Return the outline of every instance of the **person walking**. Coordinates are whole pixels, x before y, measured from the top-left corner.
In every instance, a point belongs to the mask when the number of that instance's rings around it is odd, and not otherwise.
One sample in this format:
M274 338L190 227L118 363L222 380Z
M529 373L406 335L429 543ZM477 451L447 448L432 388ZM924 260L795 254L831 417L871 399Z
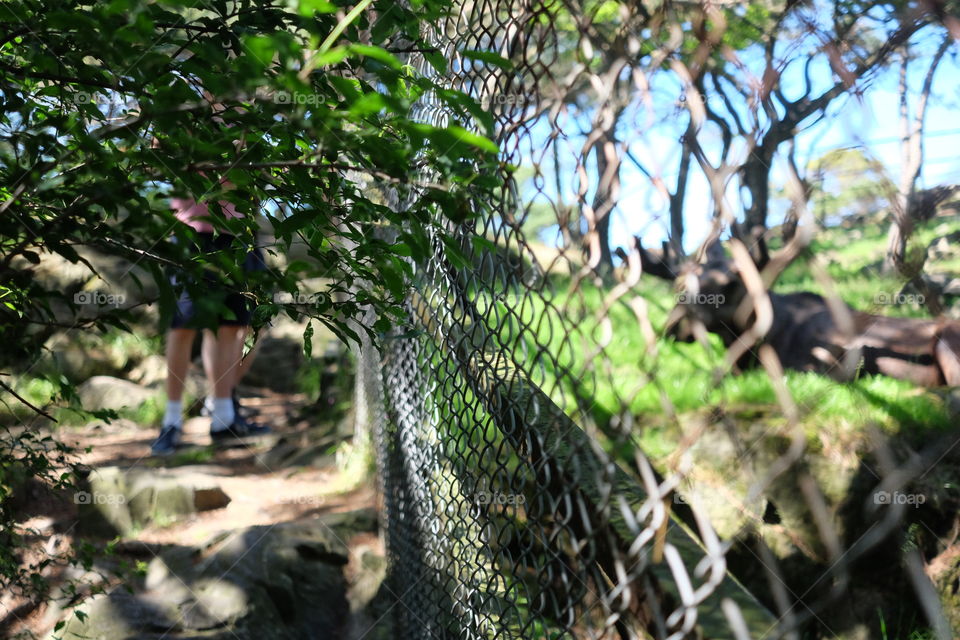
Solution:
M209 388L205 404L206 412L210 417L210 436L213 444L233 444L270 433L269 427L249 422L241 413L235 394L235 388L250 366L253 353L243 356L244 341L249 334L253 308L250 300L241 293L218 286L216 277L209 275L205 277L205 291L212 297L222 297L227 312L218 316L215 329L204 328L203 311L210 306L190 295L179 277L175 275L171 283L181 291L166 339L167 378L166 382L167 404L159 436L151 447L152 455L163 456L174 453L182 438L183 410L183 393L194 341L198 331L203 330L202 358ZM240 241L235 235L215 228L208 204L189 198L171 198L171 206L177 218L196 232L196 239L189 251L195 255L237 250ZM245 274L267 268L260 247L252 247L247 251L242 267ZM218 201L223 220L244 217L234 205L227 201ZM225 188L230 186L226 180L221 180Z

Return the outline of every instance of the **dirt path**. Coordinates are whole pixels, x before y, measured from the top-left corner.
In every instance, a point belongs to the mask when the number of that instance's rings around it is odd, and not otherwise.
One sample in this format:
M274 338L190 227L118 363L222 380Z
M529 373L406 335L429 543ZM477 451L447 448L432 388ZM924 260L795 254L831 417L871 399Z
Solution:
M332 455L320 455L305 465L287 466L275 456L278 446L294 450L308 441L315 442L319 429L303 396L248 389L244 405L259 410L256 420L269 424L275 433L258 444L217 450L209 443L209 419L193 417L184 423L184 448L167 460L150 457L150 447L157 430L119 419L111 424L95 423L58 434L66 442L78 448L80 462L93 469L114 466L124 470L160 468L177 469L212 476L231 501L224 508L200 512L168 522L149 524L119 543L120 553L150 557L169 545L200 545L220 533L257 525L268 525L314 518L326 514L374 507L376 498L371 483L342 490L351 483L340 475ZM40 533L29 537L37 553L24 555L25 562L39 558L40 549L62 552L75 546L74 526L77 519L77 506L66 496L46 496L42 510L22 524ZM6 593L0 597L0 637L45 638L55 621L46 614L46 604L35 605ZM382 552L377 536L365 535L351 542L351 550ZM53 585L77 571L50 567L46 572ZM325 442L335 443L343 439L331 424ZM107 540L93 540L101 548Z

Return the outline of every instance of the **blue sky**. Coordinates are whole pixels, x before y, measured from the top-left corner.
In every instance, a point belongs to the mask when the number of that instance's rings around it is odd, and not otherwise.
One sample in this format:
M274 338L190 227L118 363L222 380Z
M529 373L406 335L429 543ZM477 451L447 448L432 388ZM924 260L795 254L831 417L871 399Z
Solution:
M895 182L899 175L899 111L897 90L898 64L894 64L866 84L862 99L845 95L833 101L826 117L797 136L797 162L801 167L831 149L857 146L882 162ZM925 132L925 157L920 184L921 188L960 181L960 95L960 63L950 55L960 49L955 43L938 69L927 114ZM653 87L653 97L658 116L653 126L646 126L644 113L626 113L621 120L618 138L629 142L629 149L648 170L663 177L669 190L674 188L680 147L677 142L686 118L670 118L671 109L678 108L679 86L666 83ZM666 203L648 179L629 159L624 158L621 170L622 189L617 207L612 214L611 241L615 246L627 244L632 234L640 235L647 246L656 246L666 235L669 223ZM709 231L712 207L707 181L693 162L685 205L685 248L694 249ZM560 141L564 197L567 203L576 202L574 157L584 142L578 131L588 129L588 122L567 120L561 124L570 137ZM921 58L910 66L911 107L915 101L932 52L939 43L939 33L919 42L913 50ZM534 126L527 147L521 148L525 165L544 152L535 145L545 139L550 127L542 122ZM801 89L800 64L794 64L784 72L782 84L786 96L793 99ZM824 61L812 69L815 91L832 81L830 70ZM545 193L553 199L552 158L549 154L539 159L545 175ZM706 129L700 137L708 156L718 152L720 136ZM771 224L777 224L785 209L786 202L771 201ZM783 181L782 163L771 172L772 193ZM736 211L740 203L733 188L728 193L728 201ZM525 196L543 198L528 183ZM590 184L597 182L591 166L588 170ZM787 144L780 146L781 156L787 152Z

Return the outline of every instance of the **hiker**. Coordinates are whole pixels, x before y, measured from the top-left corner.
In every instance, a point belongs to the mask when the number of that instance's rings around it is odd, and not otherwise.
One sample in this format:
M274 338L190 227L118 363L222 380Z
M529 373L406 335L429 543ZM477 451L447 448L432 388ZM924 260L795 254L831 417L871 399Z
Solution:
M270 433L269 427L249 422L242 412L234 390L253 360L253 352L243 357L244 342L249 333L253 308L247 297L235 291L225 291L225 305L230 313L219 317L216 329L203 328L202 360L209 387L204 407L210 418L210 436L214 444L236 443L250 437ZM174 452L182 437L183 410L182 397L196 332L201 328L198 322L198 305L184 288L178 300L166 342L167 378L166 384L167 404L160 434L151 449L153 455L168 455ZM190 198L171 198L171 205L176 217L196 231L196 240L189 250L195 254L223 251L237 246L237 237L214 227L208 205ZM266 269L262 252L257 246L247 251L242 267L245 273ZM229 201L218 201L225 220L244 216ZM215 278L205 279L212 290L217 286ZM183 286L176 275L171 279L175 287ZM223 106L214 103L215 114ZM216 114L215 121L223 122ZM229 186L225 179L220 183Z

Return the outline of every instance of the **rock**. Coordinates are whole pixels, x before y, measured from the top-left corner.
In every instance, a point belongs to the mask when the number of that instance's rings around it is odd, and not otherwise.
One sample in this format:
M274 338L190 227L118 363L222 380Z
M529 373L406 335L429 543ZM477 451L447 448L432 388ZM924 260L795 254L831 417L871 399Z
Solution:
M253 386L267 387L278 392L297 392L298 373L306 361L303 351L303 335L307 322L297 322L285 316L278 316L266 333L259 338L257 354L243 383ZM333 337L331 333L314 323L313 353L318 360ZM318 286L304 286L303 291L309 292L323 289Z
M923 274L922 278L930 290L940 295L956 296L960 295L960 278L956 278L949 274L936 273L934 274Z
M150 355L145 358L128 373L128 379L142 386L150 388L155 388L159 387L165 383L167 375L167 367L165 357L160 355Z
M386 558L368 550L361 553L359 564L352 573L347 595L351 613L347 629L343 636L348 640L387 640L398 637L393 625L393 616L389 615L396 603L392 590L385 584L388 564Z
M931 560L925 569L927 574L941 598L942 610L946 616L948 624L954 629L960 629L960 591L957 587L960 583L960 544L953 544Z
M131 595L119 590L115 590L108 595L104 594L96 595L72 611L68 611L64 628L57 632L51 633L47 640L74 640L81 637L91 640L117 640L137 637L135 623L144 623L152 619L152 612L147 604L139 601Z
M341 638L349 616L347 584L342 571L350 552L342 540L348 539L358 525L368 526L375 513L365 511L290 523L252 527L222 534L200 547L174 547L164 551L149 563L145 580L129 593L121 586L81 604L85 619L71 618L57 635L65 639L80 637L111 639L163 637L172 640L192 638L235 639L311 638L321 640ZM365 557L362 567L363 588L356 593L360 607L376 593L384 570L382 559Z
M78 506L78 530L86 533L110 537L118 533L127 533L135 528L129 509L126 504L127 496L126 477L118 467L105 467L92 472L84 484L81 491L76 494L74 499Z
M106 348L93 335L81 333L57 332L46 341L45 348L49 350L51 357L43 360L40 365L40 370L47 373L61 373L74 383L80 383L94 376L112 376L121 375L128 363L126 355Z
M372 602L386 577L388 564L386 558L378 554L367 551L362 554L356 576L353 578L348 596L351 611L360 611L367 607Z
M741 461L741 453L747 446L729 433L714 425L706 427L689 452L692 458L691 471L685 482L679 487L673 501L697 505L705 510L712 524L722 538L733 538L747 525L760 519L768 502L761 496L753 503L747 504L747 497L757 473L749 459Z
M960 257L960 231L956 231L951 233L934 238L927 247L926 255L928 264L933 266L937 260L950 259L954 259Z
M775 429L771 414L761 412L754 416L738 415L735 423L707 424L689 450L692 464L686 482L679 488L677 501L689 503L694 495L721 537L734 540L741 532L759 529L771 550L781 559L800 551L814 561L821 559L826 553L811 510L799 488L803 476L810 476L823 494L829 509L834 509L850 497L852 481L857 472L859 460L857 456L842 456L842 449L813 456L804 453L786 469L777 468L787 458L792 444L791 438ZM772 475L761 494L750 502L750 489ZM838 436L825 430L823 436L829 441L838 440ZM842 538L844 532L842 522L836 521L836 530Z
M88 489L77 494L81 531L110 536L117 534L126 535L149 523L169 520L196 512L224 508L229 504L230 498L219 486L216 478L187 467L168 469L133 469L124 471L116 467L105 467L92 472L87 481Z
M83 260L73 263L56 253L46 253L42 255L40 263L32 268L35 279L45 287L52 290L98 292L124 299L120 306L129 306L148 299L155 298L158 294L158 289L150 272L141 265L137 265L116 254L99 252L88 247L76 246L76 250Z
M274 391L285 393L297 391L297 373L304 363L305 359L303 352L302 333L299 339L287 336L277 336L268 334L260 339L258 351L249 371L244 379L244 383L254 386L267 387Z
M155 392L129 381L109 376L94 376L79 386L77 392L83 407L88 410L136 408L155 395Z
M338 444L352 436L339 434L329 426L311 428L300 432L283 434L271 449L258 458L258 462L268 469L304 465L318 467L325 467L335 464L335 456L333 451Z

